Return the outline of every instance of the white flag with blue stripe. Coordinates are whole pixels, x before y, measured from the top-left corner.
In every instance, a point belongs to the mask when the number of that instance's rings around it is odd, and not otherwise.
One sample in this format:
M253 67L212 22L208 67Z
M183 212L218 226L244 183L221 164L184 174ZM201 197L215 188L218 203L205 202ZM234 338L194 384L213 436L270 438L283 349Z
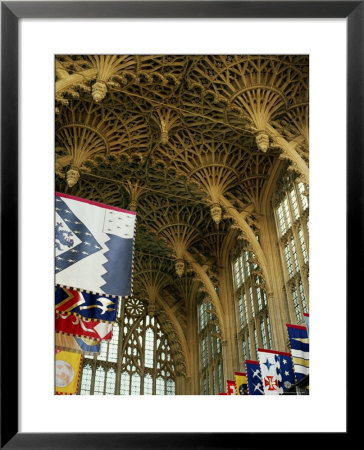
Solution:
M55 272L56 284L101 294L105 294L117 296L127 296L131 294L132 284L132 270L133 250L136 216L135 212L129 211L61 193L56 193L55 210Z

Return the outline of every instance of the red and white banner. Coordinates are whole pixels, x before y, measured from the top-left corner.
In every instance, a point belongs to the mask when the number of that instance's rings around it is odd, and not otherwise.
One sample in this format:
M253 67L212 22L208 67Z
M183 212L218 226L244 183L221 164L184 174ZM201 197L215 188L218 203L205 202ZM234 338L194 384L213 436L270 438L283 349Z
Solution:
M234 380L227 380L227 395L236 395L236 384Z
M90 321L84 320L79 316L56 313L55 326L56 331L76 336L82 336L90 338L94 340L101 340L106 341L112 339L112 324L96 321Z
M280 371L280 363L279 358L276 356L280 354L286 355L287 354L273 350L264 349L258 348L258 354L261 372L264 391L264 394L268 395L275 394L283 394L283 388L281 387L281 383L282 379Z

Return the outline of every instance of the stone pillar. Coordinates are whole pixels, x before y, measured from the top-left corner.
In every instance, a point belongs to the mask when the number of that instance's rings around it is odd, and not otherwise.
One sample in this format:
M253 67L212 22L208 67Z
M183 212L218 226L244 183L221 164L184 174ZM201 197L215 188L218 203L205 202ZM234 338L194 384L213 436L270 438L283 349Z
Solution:
M186 393L186 379L184 375L178 375L176 378L176 395L185 395Z
M271 327L273 346L277 351L286 351L286 335L287 333L285 324L287 320L287 303L286 298L282 290L284 283L283 270L279 246L274 219L272 211L268 211L262 222L261 243L262 248L267 258L270 262L269 268L271 283L271 288L267 294L268 309Z
M191 383L191 376L188 376L184 378L185 384L185 395L192 395L193 393Z
M236 345L236 332L237 334L235 315L235 310L234 306L232 278L228 257L226 259L223 263L223 267L219 272L219 297L225 313L223 318L224 322L224 331L223 338L226 343L223 355L224 374L226 369L226 373L228 377L233 376L234 371L238 371L238 361Z
M231 365L229 362L228 342L227 340L223 340L221 341L222 347L223 367L223 374L224 378L223 383L224 387L226 384L226 380L230 379L231 373Z
M188 388L187 394L192 395L200 395L199 374L200 369L199 362L199 327L197 319L197 306L194 298L189 300L192 300L188 302L189 307L187 312L188 316L189 323L190 327L187 327L187 337L186 335L187 344L190 350L190 373L186 375L187 384L186 388Z

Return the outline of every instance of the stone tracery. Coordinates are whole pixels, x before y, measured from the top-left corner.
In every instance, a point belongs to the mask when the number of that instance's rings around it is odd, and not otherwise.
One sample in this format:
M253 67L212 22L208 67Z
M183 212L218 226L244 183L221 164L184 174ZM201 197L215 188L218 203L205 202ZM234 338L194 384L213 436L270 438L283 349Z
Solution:
M263 206L262 193L272 177L272 167L287 160L291 170L307 185L309 156L308 99L308 56L175 55L58 55L56 60L56 188L60 191L138 212L135 269L135 287L149 305L149 309L165 316L176 336L172 348L178 349L180 356L179 366L188 377L188 338L186 328L193 303L198 304L198 288L205 290L215 310L222 338L226 339L227 327L223 317L228 305L220 298L218 272L225 263L221 258L228 233L235 228L254 254L268 293L273 289L272 272L260 236L264 227L266 212ZM165 258L162 266L160 260L152 261L150 257Z

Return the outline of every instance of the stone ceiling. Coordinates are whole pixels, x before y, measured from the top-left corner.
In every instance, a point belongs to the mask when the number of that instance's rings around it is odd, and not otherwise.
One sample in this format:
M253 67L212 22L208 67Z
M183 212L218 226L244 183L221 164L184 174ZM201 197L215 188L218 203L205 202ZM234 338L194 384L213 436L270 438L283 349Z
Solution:
M56 189L62 192L138 212L134 268L134 293L166 311L173 321L176 317L183 330L186 324L186 312L192 302L207 294L217 308L216 288L218 281L214 275L219 265L224 241L233 228L237 228L251 244L264 275L265 260L255 236L260 233L256 216L261 212L261 195L274 166L283 158L308 185L308 57L303 55L287 56L183 55L57 55L55 62L56 84L56 134L55 139Z

